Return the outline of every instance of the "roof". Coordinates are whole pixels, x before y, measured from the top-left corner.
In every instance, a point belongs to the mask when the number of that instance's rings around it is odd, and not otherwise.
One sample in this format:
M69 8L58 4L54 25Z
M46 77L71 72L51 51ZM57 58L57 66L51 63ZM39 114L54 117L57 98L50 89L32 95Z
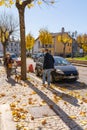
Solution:
M52 33L50 34L54 37L60 34L62 34L62 32L58 32L56 33ZM36 42L39 38L39 35L35 40ZM68 32L63 32L69 35L70 36Z

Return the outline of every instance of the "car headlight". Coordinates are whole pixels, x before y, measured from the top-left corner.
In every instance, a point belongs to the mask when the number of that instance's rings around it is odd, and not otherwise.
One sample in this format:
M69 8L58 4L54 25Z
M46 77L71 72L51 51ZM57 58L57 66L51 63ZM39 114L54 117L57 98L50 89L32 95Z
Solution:
M56 72L60 74L64 74L64 72L62 70L58 69L56 69Z

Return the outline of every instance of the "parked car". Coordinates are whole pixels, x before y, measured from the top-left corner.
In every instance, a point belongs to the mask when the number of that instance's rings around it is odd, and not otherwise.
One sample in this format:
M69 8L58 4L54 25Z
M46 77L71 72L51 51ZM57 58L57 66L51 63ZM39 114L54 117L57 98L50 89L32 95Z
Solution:
M38 53L36 54L35 54L34 58L33 58L35 62L39 59L39 58L44 56L44 53Z
M11 57L15 62L16 60L17 66L20 66L21 64L21 58L17 57L16 54L12 53L11 52Z
M3 58L4 54L3 56L3 53L0 53L0 58Z
M30 56L34 59L36 57L37 53L35 53Z
M51 77L51 82L59 81L60 80L67 79L75 81L78 79L79 75L79 74L75 66L74 66L70 63L64 58L58 56L54 56L54 62L55 60L54 64L54 68L52 72L51 71L51 75L50 79ZM36 63L35 72L37 76L42 76L43 63L44 59L42 56L41 59L40 57Z

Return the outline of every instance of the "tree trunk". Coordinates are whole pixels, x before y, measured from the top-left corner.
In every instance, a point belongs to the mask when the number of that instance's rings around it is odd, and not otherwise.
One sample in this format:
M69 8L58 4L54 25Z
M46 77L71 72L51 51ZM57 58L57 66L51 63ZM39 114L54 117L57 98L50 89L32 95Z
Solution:
M20 27L20 38L21 52L21 76L22 80L26 80L26 49L25 36L25 27L24 14L24 9L26 8L18 8L19 13Z
M65 57L65 53L66 45L64 42L63 53L63 57Z

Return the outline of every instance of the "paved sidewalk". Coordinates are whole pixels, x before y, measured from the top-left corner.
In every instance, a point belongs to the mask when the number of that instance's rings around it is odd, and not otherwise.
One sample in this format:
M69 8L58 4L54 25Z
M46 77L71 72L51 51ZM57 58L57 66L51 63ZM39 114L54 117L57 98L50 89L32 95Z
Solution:
M29 76L27 81L26 82L20 81L22 82L18 83L14 80L14 76L8 81L6 78L5 72L3 67L0 67L0 105L2 106L8 104L11 110L12 118L11 117L13 125L12 124L10 129L8 130L13 130L12 127L13 126L15 125L16 129L14 130L87 130L87 105L86 98L84 102L81 96L75 93L69 93L65 91L63 90L65 89L60 89L54 85L51 86L53 87L46 89L48 88L43 87L41 83L41 80L37 80L37 78ZM4 122L2 122L3 113L0 112L0 124ZM10 119L7 123L11 123ZM7 130L5 129L7 128L3 129L2 128L0 130ZM80 96L79 97L79 98L76 97Z

